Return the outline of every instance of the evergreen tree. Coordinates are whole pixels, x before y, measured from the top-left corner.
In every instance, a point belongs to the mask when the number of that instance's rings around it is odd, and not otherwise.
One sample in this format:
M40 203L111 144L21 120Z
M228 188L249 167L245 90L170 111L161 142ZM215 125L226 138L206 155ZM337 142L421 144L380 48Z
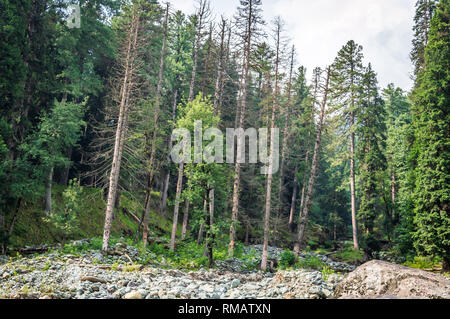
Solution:
M428 37L429 41L425 51L425 62L423 71L419 75L419 85L414 93L414 110L413 117L415 141L413 155L417 160L415 169L414 214L414 220L417 230L414 234L414 244L420 253L434 254L443 258L443 270L450 270L450 217L449 212L450 190L450 175L448 170L450 166L450 115L449 110L450 86L450 69L448 63L450 59L450 28L449 24L450 4L449 0L442 0L439 4L436 13L431 22L431 27Z
M386 163L384 154L385 142L384 102L378 92L376 75L369 64L363 75L360 94L360 106L358 114L358 124L357 133L359 141L357 151L359 162L360 204L358 214L358 218L362 229L361 240L365 253L369 256L380 248L378 239L375 233L375 223L382 206L381 185L381 180Z
M353 241L355 250L359 248L357 235L356 212L356 206L355 173L356 169L355 162L355 126L358 109L357 99L360 88L363 70L362 61L362 47L351 40L339 51L332 67L332 74L330 88L331 92L331 97L337 113L341 120L341 126L343 127L344 137L350 139L349 155L350 167L350 185L351 207L353 235Z

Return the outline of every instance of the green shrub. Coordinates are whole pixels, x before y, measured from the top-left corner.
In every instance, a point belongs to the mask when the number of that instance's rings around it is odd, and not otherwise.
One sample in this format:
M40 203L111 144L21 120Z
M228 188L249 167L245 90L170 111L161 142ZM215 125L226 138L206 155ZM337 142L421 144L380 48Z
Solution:
M431 269L437 266L440 260L438 258L430 256L415 256L413 259L408 261L403 264L404 265L408 267L422 269Z
M279 263L282 269L285 269L294 265L296 260L296 256L295 255L292 251L288 250L284 250L281 254Z
M299 259L296 265L299 268L311 269L320 270L324 267L324 265L320 259L321 258L319 258L315 256L306 256L305 258L301 259Z

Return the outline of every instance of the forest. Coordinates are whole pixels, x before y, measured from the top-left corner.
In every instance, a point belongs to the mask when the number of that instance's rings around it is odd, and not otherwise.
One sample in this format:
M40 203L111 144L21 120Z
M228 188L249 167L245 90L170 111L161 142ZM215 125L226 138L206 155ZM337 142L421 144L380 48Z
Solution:
M194 14L186 14L169 3L156 0L0 0L0 255L13 256L39 245L55 245L67 253L74 253L76 242L87 239L104 257L112 254L121 241L137 248L147 263L164 260L181 268L216 267L219 262L242 258L248 246L260 247L260 254L253 262L254 270L298 269L305 253L314 252L341 262L359 265L372 260L385 260L412 267L450 272L450 129L449 98L450 63L449 24L450 2L446 0L416 0L411 55L413 86L408 92L392 83L382 88L378 83L377 72L364 56L364 48L350 38L327 64L308 70L298 63L301 54L294 45L282 16L266 22L263 16L264 5L262 0L239 0L232 18L213 14L214 1L196 0ZM172 133L179 130L204 137L198 142L181 145L182 154L191 154L176 162L171 155L180 139ZM209 129L224 133L233 128L230 160L220 160L226 141L216 139L213 152L207 145L213 140ZM205 151L195 160L195 148L208 149L211 161L206 159ZM281 259L273 259L272 247L282 248Z

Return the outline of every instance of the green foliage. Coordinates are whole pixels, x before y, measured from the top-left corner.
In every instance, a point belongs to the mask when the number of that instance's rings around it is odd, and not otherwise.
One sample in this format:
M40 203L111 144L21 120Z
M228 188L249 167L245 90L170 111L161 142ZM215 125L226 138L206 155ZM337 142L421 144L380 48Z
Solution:
M415 256L415 257L404 263L403 265L408 267L422 269L432 269L438 266L439 266L440 259L439 257L425 256Z
M450 94L450 71L447 64L450 59L450 40L449 36L450 22L450 4L449 0L439 1L437 10L431 22L428 45L425 50L425 61L424 70L419 75L419 85L414 92L414 100L413 117L415 142L412 153L416 161L414 173L415 180L414 201L414 222L416 230L413 236L415 248L420 252L427 255L437 255L450 261L450 219L448 205L450 198L450 176L448 168L450 167L450 136L449 132L450 122L449 104Z
M325 265L321 260L320 258L315 256L307 255L307 256L303 258L299 258L295 266L299 268L312 269L317 270L321 270Z
M321 271L323 280L326 281L328 281L329 277L334 274L334 270L328 266L326 265L324 266L323 266Z
M281 255L279 263L283 270L295 264L296 258L295 254L290 250L284 250Z
M58 207L47 214L44 218L45 221L52 224L64 238L69 238L76 232L78 227L79 227L78 216L81 207L82 195L82 189L79 185L77 180L76 179L69 181L69 186L65 189L62 195L63 199L64 207Z
M340 251L333 254L333 257L339 261L342 262L353 264L358 264L362 262L363 261L364 253L362 250L356 250L352 248L354 247L349 246Z

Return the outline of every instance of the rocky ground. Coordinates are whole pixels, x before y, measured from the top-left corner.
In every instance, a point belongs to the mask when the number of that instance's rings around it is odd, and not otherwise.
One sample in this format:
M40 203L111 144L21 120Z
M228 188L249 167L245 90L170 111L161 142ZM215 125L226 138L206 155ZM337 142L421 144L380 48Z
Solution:
M197 298L201 299L210 298L221 299L284 298L315 299L332 297L337 284L345 278L345 271L353 270L354 266L334 262L325 256L317 255L325 263L336 270L329 274L311 270L279 271L275 273L245 270L244 263L237 259L231 259L224 261L216 261L216 269L202 269L195 271L184 271L164 268L160 265L154 264L143 266L137 263L140 255L136 248L119 244L115 248L116 254L104 258L99 251L89 251L77 256L51 252L32 257L25 257L14 261L0 260L0 298L67 298L88 299L93 298L120 299ZM252 254L256 260L263 247L253 246L247 248ZM270 258L278 258L282 249L270 248L269 253Z

